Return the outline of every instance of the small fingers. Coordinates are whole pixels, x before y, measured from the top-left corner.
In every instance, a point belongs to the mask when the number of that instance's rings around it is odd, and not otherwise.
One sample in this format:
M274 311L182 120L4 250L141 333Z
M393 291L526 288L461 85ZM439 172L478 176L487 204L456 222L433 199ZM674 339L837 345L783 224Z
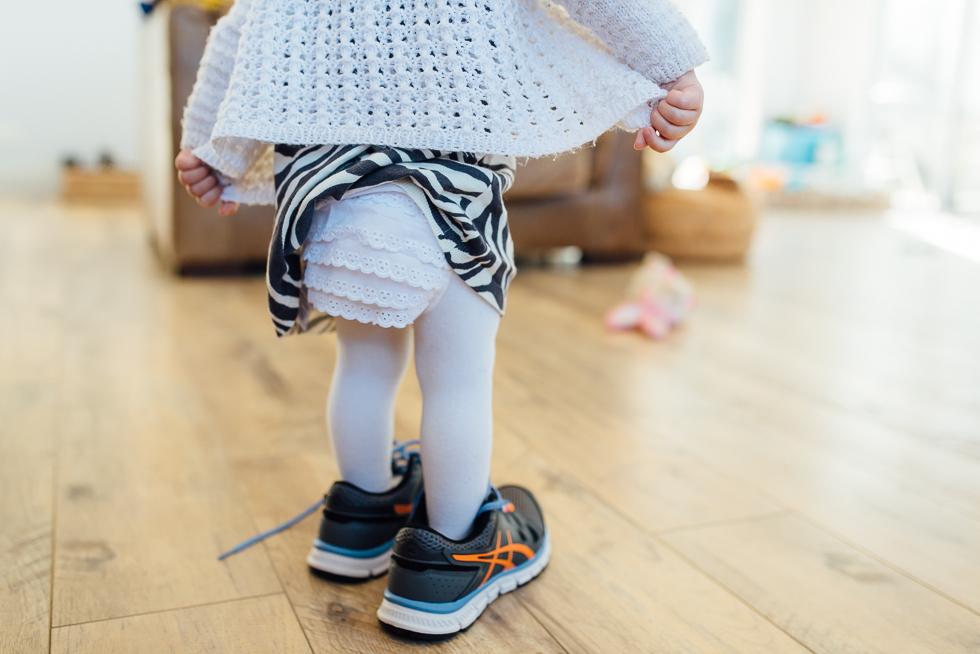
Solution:
M203 194L215 187L218 183L214 175L208 175L207 177L195 184L189 186L188 189L192 195L199 197L203 196Z
M197 183L211 175L211 170L205 166L200 166L187 170L181 170L178 174L178 178L181 183L185 185L192 185Z
M643 127L636 136L636 140L633 144L633 147L638 150L642 150L645 146L657 152L666 152L672 148L677 143L677 139L666 139L662 136L658 134L656 130L651 127Z
M693 126L698 122L700 115L699 111L680 109L671 105L664 101L660 101L653 112L659 112L669 123L679 126Z
M175 159L175 166L180 170L189 170L204 165L200 159L192 154L191 150L187 149L184 149L180 151Z
M679 126L668 122L656 109L651 115L651 124L653 128L657 130L662 137L669 140L677 140L683 137L691 131L693 127L687 126Z
M657 152L663 153L672 149L677 142L677 139L669 139L657 133L653 127L646 127L641 131L644 141L648 147Z
M640 129L637 133L633 146L635 150L640 150L644 149L647 145L644 135L645 129Z
M237 202L221 201L219 209L219 215L224 216L234 214L238 210L239 206Z
M679 109L694 111L701 111L703 100L703 92L699 86L690 86L683 88L675 88L669 91L664 101L668 104Z
M202 206L207 207L211 207L215 205L220 198L223 189L220 185L214 187L207 191L197 199L198 203Z

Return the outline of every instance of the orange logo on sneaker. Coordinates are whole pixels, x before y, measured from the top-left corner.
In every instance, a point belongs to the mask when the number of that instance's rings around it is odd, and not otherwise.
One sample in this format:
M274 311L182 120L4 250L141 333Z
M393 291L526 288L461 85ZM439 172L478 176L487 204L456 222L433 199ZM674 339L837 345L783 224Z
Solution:
M506 530L507 544L501 547L501 540L502 532L498 530L495 549L489 552L470 555L463 555L453 554L452 558L461 562L472 562L489 563L490 565L484 578L481 582L481 586L488 580L498 565L504 570L508 570L514 567L513 556L515 552L524 555L528 561L535 556L535 552L528 546L518 543L514 543L510 531ZM506 559L498 555L506 554Z
M399 515L405 515L410 514L413 508L413 504L396 504L393 505L395 513Z

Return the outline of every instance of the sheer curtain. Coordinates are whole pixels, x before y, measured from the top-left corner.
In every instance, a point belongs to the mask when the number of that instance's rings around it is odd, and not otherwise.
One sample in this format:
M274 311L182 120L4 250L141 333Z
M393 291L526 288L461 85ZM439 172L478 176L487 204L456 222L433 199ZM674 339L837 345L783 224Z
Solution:
M700 127L676 148L675 161L698 155L716 170L752 163L758 156L762 132L767 122L783 116L801 119L822 114L841 131L843 147L838 165L840 180L872 190L918 198L933 206L963 212L980 210L980 0L690 0L675 0L703 37L713 59L698 71L706 92L706 109Z
M939 207L956 211L980 211L980 15L980 2L974 0L881 0L879 8L879 27L873 74L867 95L870 139L867 170L870 182L891 190L919 195Z

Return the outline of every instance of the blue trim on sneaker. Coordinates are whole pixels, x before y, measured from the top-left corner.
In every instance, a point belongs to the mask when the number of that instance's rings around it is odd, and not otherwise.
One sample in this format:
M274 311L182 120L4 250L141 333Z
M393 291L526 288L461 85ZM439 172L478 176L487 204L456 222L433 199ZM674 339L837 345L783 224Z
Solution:
M387 588L384 592L384 598L393 603L409 608L425 612L439 614L446 614L454 612L462 608L468 603L489 584L505 577L519 572L537 559L537 551L534 557L515 567L492 577L487 582L460 599L452 602L440 603L432 603L412 600L392 594Z
M365 559L375 557L383 554L392 548L394 543L394 538L387 542L374 548L363 550L357 550L340 547L325 542L318 538L313 542L316 549L351 558Z

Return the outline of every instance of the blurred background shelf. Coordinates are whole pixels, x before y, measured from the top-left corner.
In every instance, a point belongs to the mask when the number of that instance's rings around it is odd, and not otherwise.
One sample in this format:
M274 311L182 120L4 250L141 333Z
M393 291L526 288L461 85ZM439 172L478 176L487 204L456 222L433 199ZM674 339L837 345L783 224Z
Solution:
M71 203L135 203L139 201L141 181L138 172L107 169L84 170L76 167L65 168L63 179L62 200Z

